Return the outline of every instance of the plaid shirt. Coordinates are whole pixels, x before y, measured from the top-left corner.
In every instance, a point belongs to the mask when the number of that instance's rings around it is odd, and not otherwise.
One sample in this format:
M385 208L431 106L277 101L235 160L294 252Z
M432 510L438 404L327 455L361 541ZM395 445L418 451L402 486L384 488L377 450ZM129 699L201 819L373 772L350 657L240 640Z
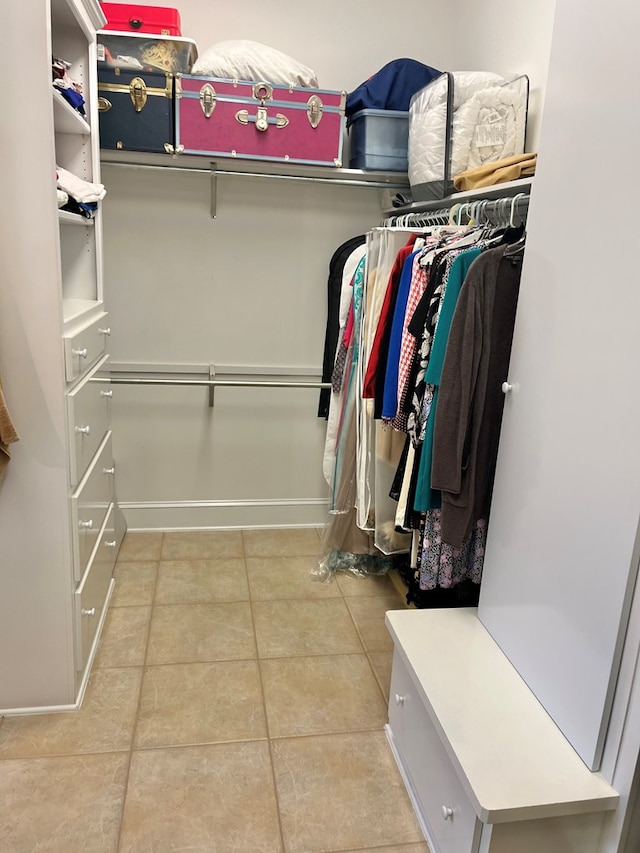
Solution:
M394 428L407 432L407 415L402 408L403 401L406 394L406 386L415 351L416 343L415 337L409 333L408 327L416 307L426 288L428 281L428 269L418 263L424 252L414 257L412 275L404 320L398 370L397 401L396 414L392 421Z

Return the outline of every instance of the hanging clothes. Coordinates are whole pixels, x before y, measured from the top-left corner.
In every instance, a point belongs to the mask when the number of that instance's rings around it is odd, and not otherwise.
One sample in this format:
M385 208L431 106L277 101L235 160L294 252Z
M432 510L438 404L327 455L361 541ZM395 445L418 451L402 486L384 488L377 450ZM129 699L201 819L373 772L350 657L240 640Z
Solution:
M365 375L363 390L363 398L374 398L374 418L379 419L382 413L382 399L384 384L382 380L384 376L380 370L380 364L387 364L391 332L391 327L402 273L405 261L414 251L414 247L419 235L411 234L407 243L398 253L392 268L370 356Z
M362 529L356 522L356 506L357 418L356 397L358 385L357 378L360 350L366 258L363 256L358 264L352 283L352 296L349 311L349 321L345 328L347 351L343 364L337 362L331 384L340 385L340 395L332 394L331 409L340 409L337 416L338 426L328 521L324 528L321 546L321 559L318 574L323 578L341 570L348 570L359 573L385 573L393 564L376 548L372 531Z
M330 382L332 375L340 329L340 310L341 296L343 289L343 275L348 262L354 251L365 243L367 235L358 235L347 240L336 249L329 263L329 272L327 286L327 321L324 345L323 359L322 382ZM330 389L322 388L320 394L318 417L329 418ZM355 266L350 271L350 280L355 270Z
M501 386L508 372L521 272L522 255L505 255L509 247L498 247L484 252L473 264L461 290L452 324L442 373L433 444L432 486L442 491L442 533L444 541L461 548L477 518L488 519L497 455L504 400Z
M364 242L356 245L345 262L342 272L340 298L336 300L339 312L338 323L339 330L333 362L323 381L332 382L334 389L321 389L327 391L328 397L327 408L328 406L327 425L323 463L323 473L328 485L332 485L334 473L334 465L337 442L339 418L344 394L342 383L349 341L353 326L352 302L354 277L359 264L364 262L366 247Z
M414 428L413 436L416 443L421 440L422 444L414 501L414 510L421 512L440 507L441 503L440 494L431 489L431 476L434 426L438 400L438 392L450 328L459 293L466 276L475 259L481 254L481 250L477 248L458 253L454 251L447 256L440 289L440 298L433 313L433 332L429 329L427 333L431 341L424 369L417 377L417 382L424 382L420 403L414 390L415 407L420 409L412 412Z
M370 358L376 336L377 327L385 299L388 284L398 251L402 248L407 238L407 233L403 230L376 228L368 235L367 248L367 266L364 286L359 355L357 370L358 391L356 400L357 416L357 496L356 501L358 525L364 529L374 530L376 526L375 504L376 482L376 436L373 401L363 397L365 369ZM385 477L386 488L390 487L390 479Z
M418 292L422 293L426 284L426 274L424 269L418 265L417 261L424 249L419 249L411 254L404 263L400 280L391 329L387 363L385 373L382 414L383 419L390 421L396 416L398 409L398 390L400 379L400 372L402 344L406 326L411 316L411 310L409 306L409 299L413 288L414 295Z
M355 278L348 322L334 363L331 407L339 403L340 413L336 428L332 506L325 539L333 569L345 567L377 572L386 565L397 565L409 587L407 601L419 607L476 605L484 557L503 403L501 386L507 375L522 259L507 246L522 235L522 229L442 225L431 226L374 229L367 235L366 250Z

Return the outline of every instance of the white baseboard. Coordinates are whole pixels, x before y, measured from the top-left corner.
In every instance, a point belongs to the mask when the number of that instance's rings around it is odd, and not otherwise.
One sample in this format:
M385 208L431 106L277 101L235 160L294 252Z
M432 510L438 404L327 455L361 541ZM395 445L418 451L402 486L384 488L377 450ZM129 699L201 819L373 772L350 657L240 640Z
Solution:
M37 715L55 713L61 713L74 712L79 710L80 704L76 703L74 704L56 705L50 706L0 709L0 718L5 717L16 716Z

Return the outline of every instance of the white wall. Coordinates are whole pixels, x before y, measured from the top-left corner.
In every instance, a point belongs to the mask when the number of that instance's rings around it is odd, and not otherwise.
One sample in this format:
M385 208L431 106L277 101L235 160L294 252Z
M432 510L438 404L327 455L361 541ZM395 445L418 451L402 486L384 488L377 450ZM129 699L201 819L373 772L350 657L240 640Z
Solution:
M548 70L548 65L556 0L537 0L533 2L502 0L480 3L475 0L457 0L449 5L453 28L449 61L455 65L449 70L487 70L508 73L523 73L529 75L530 85L529 115L526 150L537 152Z
M120 362L259 364L320 368L326 319L326 285L330 256L341 242L379 222L382 199L377 191L219 178L217 221L209 218L209 183L206 176L131 172L104 165L102 177L109 191L104 206L106 294L110 312L112 360ZM203 390L175 391L120 386L114 390L114 450L118 465L117 489L130 527L153 526L200 526L323 522L326 487L321 475L324 422L316 418L317 392L286 390L264 397L262 391L219 390L212 414ZM346 3L327 0L320 8L292 3L205 4L199 0L181 0L182 34L195 40L201 53L215 41L243 38L259 41L288 53L316 70L321 87L352 90L391 59L410 56L445 71L477 67L527 71L543 85L553 0L527 4L522 20L502 2L484 4L481 15L470 2L406 0L400 13L385 0ZM507 21L508 39L492 38L497 18ZM259 502L281 502L264 508Z
M240 3L204 3L200 0L181 0L180 5L184 34L195 40L201 53L211 44L228 39L251 39L281 50L316 70L321 88L352 90L388 61L401 57L411 57L445 71L449 57L451 5L444 0L405 0L400 8L379 0L326 0L320 4L275 1L266 3L255 0L244 0Z

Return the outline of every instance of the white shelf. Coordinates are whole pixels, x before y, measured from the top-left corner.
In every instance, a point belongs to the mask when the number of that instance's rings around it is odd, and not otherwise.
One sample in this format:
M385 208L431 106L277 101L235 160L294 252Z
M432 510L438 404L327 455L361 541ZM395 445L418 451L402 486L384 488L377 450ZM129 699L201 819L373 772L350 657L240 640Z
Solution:
M406 665L422 702L463 785L480 820L488 823L542 818L614 809L619 795L600 775L588 769L479 620L475 608L450 609L387 611L386 621L397 649Z
M311 166L255 160L244 160L231 157L225 158L212 158L207 156L158 154L102 149L100 153L102 164L113 165L132 168L150 168L199 172L208 174L262 178L273 178L390 189L405 189L409 186L407 174L399 172L382 172L340 168L329 166Z
M52 91L54 110L54 123L56 132L83 135L91 135L91 128L87 121L82 117L78 111L74 109L55 87L52 87Z
M72 213L71 212L59 209L58 212L59 223L63 225L90 227L94 226L94 219L89 219L78 214Z
M63 301L63 319L65 326L80 318L86 317L90 311L100 306L100 303L96 300L92 300L76 298L65 298Z
M475 200L484 199L511 198L521 192L529 193L533 183L533 177L513 181L453 194L443 198L426 201L416 201L409 204L394 208L390 208L384 211L385 216L400 215L411 213L419 213L448 208L457 203L471 202Z

